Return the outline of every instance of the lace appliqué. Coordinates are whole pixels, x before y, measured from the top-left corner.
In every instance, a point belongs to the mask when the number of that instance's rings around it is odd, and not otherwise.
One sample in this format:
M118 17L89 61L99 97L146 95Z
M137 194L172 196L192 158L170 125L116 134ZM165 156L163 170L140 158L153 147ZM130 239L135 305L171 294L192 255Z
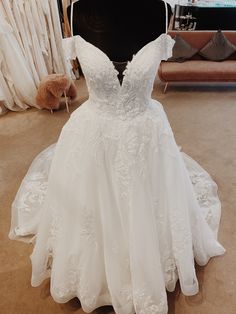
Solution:
M49 255L48 259L51 259L50 265L52 265L53 261L53 257L55 252L56 252L57 246L62 236L62 217L61 217L56 209L56 206L50 205L52 206L48 207L48 211L51 215L51 224L49 230L49 237L47 243L48 257Z
M20 188L12 205L13 210L17 212L17 217L12 226L15 237L24 236L25 241L31 241L30 237L36 232L38 221L39 223L40 212L44 202L48 186L48 176L51 163L54 153L54 145L52 145L38 155L37 160L32 163L28 171L21 184Z
M38 206L42 205L45 198L46 191L48 186L48 182L47 179L48 173L44 172L36 172L26 179L28 180L23 182L24 186L24 189L26 189L26 192L22 195L20 207L19 205L18 208L21 212L30 213L32 209L32 204L36 204L37 202Z
M148 165L147 161L149 150L149 145L152 140L151 133L152 128L151 123L147 118L146 123L141 132L137 132L137 126L131 124L131 127L125 130L124 136L118 145L117 153L115 159L114 168L116 171L117 177L117 181L120 191L120 195L124 198L129 197L130 193L130 188L132 185L131 179L134 178L144 179L146 174L148 173L147 169Z
M190 170L190 178L192 182L199 205L205 211L202 211L203 214L205 219L210 226L214 229L216 228L218 219L216 212L219 211L220 204L217 195L217 186L214 181L210 178L208 174L204 172L196 171L192 170L191 172Z
M48 184L48 176L49 170L53 156L54 151L52 148L54 145L41 152L37 159L37 171L32 171L34 168L34 162L30 167L27 174L22 182L21 189L24 189L25 193L21 195L20 199L17 198L18 208L21 212L30 213L33 207L35 207L35 203L39 207L41 206L44 200Z
M92 295L86 282L87 282L86 278L86 273L84 267L80 267L80 261L79 256L75 255L68 256L68 261L67 270L62 284L54 286L52 288L57 297L62 300L68 299L73 297L78 296L86 311L93 311L96 306L96 296Z
M80 234L81 238L85 240L91 245L93 245L96 250L98 249L98 246L96 234L96 224L94 216L92 212L93 211L90 211L85 207L83 210L81 217L80 226Z
M158 305L155 301L154 301L150 295L148 295L146 290L140 290L134 292L134 304L136 311L136 313L143 314L163 314L167 312L167 306L166 295L164 292L161 297Z

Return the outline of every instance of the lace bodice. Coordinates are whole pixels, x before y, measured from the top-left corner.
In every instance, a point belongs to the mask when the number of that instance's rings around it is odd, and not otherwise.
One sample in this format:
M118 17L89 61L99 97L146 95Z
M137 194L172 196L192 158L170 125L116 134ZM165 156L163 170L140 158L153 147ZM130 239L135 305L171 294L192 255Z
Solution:
M161 60L165 60L171 56L174 41L168 34L162 34L156 39L150 42L143 47L134 55L132 59L127 65L123 73L123 83L121 85L117 76L118 72L115 68L112 62L104 52L78 35L73 37L63 39L64 50L67 58L72 59L78 57L80 63L86 80L89 93L89 99L93 104L93 108L100 110L104 113L114 114L123 117L132 117L146 110L150 101L153 84L157 71L159 65Z

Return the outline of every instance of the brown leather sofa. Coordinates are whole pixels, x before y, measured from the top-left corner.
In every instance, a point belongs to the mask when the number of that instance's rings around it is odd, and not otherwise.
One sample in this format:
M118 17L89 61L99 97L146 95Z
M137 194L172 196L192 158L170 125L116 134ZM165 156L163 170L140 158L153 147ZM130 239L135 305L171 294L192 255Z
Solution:
M169 61L162 61L159 68L158 72L160 79L165 83L164 94L166 90L169 83L174 82L236 82L236 52L226 60L222 61L212 61L206 60L197 54L190 59L181 63L177 62ZM199 49L200 50L212 37L216 31L169 31L170 36L174 38L176 34L178 34L191 45ZM226 37L236 46L236 31L223 31Z

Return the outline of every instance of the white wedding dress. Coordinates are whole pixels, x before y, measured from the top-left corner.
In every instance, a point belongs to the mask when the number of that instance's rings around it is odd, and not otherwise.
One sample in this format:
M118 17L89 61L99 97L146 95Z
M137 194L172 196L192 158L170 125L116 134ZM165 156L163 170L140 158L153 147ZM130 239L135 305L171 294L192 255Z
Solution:
M68 58L78 57L85 76L89 92L89 99L73 113L63 128L57 143L44 151L35 159L22 183L12 207L12 222L10 238L23 239L36 234L36 243L31 257L32 263L32 286L38 286L46 277L51 277L51 296L58 302L66 302L74 297L79 297L84 312L89 312L103 305L113 305L115 312L119 314L167 314L167 303L166 290L173 291L178 278L184 295L192 295L198 293L198 284L194 264L194 257L198 264L205 265L211 257L223 254L225 249L216 240L220 216L220 202L217 195L217 187L210 177L194 160L180 152L161 104L150 98L156 73L161 60L166 60L172 53L173 41L169 35L163 33L160 37L144 46L127 65L121 86L112 62L105 53L79 36L65 39L64 43Z

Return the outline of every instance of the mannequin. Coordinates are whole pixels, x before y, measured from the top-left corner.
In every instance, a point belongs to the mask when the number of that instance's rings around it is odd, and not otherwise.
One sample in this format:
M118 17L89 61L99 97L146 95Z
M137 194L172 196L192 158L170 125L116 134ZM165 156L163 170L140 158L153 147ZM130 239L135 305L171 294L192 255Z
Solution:
M89 42L101 49L113 62L117 70L121 73L125 67L127 62L131 60L133 55L137 53L143 46L165 32L166 15L164 2L160 0L146 0L142 2L135 0L80 0L73 3L73 35L79 35ZM71 4L66 10L71 24ZM168 21L172 14L170 5L168 5ZM119 79L122 80L122 75L118 75Z

